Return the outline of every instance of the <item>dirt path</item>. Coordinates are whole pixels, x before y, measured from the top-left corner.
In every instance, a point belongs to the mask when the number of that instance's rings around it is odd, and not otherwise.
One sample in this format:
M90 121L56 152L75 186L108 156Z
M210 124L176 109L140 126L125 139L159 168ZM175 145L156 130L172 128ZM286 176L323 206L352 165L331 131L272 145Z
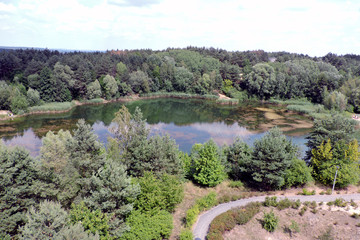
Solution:
M198 217L198 221L193 228L193 233L196 240L205 240L210 225L213 219L217 216L231 209L232 208L244 206L251 202L261 201L260 202L264 201L266 196L258 197L243 199L227 203L221 204L202 214ZM347 201L355 200L358 201L360 200L360 194L340 194L342 195L336 194L338 195L328 195L298 196L287 196L288 199L293 200L298 200L298 199L302 202L308 201L325 202L333 201L338 198L342 198ZM277 196L279 200L284 199L284 196Z

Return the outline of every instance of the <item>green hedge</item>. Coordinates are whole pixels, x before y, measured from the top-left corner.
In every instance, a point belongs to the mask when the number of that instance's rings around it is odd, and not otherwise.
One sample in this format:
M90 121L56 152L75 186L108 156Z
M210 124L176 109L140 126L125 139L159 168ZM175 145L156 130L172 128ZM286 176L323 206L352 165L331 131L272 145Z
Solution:
M262 204L258 202L254 202L240 208L230 210L224 213L219 215L212 221L207 238L209 240L223 240L223 233L232 229L237 225L243 225L250 221L260 210Z

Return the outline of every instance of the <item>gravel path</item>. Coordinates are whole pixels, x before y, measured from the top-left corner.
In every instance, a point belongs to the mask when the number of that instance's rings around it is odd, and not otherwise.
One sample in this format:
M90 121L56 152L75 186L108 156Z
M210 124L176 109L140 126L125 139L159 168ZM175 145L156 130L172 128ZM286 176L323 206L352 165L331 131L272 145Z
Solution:
M193 233L196 240L205 240L210 225L213 219L217 216L233 208L243 206L251 202L261 201L260 202L264 201L266 196L262 196L260 197L255 197L246 199L242 199L235 201L221 204L200 215L193 229ZM277 196L278 200L282 199L287 198L291 200L298 200L298 199L302 202L307 201L326 202L333 201L338 198L342 198L347 201L355 200L356 201L360 200L360 194L346 194L342 195L319 195L305 196L301 195L297 196L286 196L288 197L281 196Z

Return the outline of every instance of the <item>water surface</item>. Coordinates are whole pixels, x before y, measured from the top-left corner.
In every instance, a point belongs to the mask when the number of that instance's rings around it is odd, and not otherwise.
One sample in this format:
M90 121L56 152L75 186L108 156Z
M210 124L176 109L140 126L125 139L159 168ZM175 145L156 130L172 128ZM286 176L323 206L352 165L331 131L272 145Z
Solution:
M142 100L134 102L120 102L96 105L79 106L66 113L54 114L33 115L7 122L0 122L0 136L7 145L20 145L30 150L33 156L38 155L42 137L49 131L57 132L61 129L71 130L75 129L78 119L84 118L87 123L91 124L100 141L106 144L108 136L110 136L109 128L116 112L125 104L132 114L137 106L142 110L144 116L151 130L151 134L167 134L174 138L182 151L189 152L194 143L203 143L212 138L218 145L231 144L236 136L250 144L263 136L265 131L274 126L278 126L304 151L305 138L311 129L313 123L305 117L286 110L277 105L263 104L242 104L234 106L222 105L217 104L212 101L195 99L177 99L167 98L163 99Z

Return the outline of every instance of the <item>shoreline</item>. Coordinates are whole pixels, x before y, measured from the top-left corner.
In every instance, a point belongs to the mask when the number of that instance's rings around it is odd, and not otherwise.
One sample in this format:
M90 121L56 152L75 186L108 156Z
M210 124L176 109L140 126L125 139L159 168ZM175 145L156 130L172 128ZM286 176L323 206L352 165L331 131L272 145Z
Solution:
M176 95L171 93L167 94L163 94L154 95L146 96L141 96L137 94L110 100L102 99L102 102L95 102L87 101L81 102L77 100L74 100L70 103L74 103L70 108L63 110L57 110L35 111L26 113L19 115L7 116L0 118L0 122L7 121L12 121L16 119L16 118L20 118L32 115L51 114L56 114L68 112L74 108L78 106L87 105L95 105L106 104L116 102L130 102L134 101L151 99L164 98L190 99L195 99L212 100L219 104L224 104L233 105L232 99L220 94L217 95L218 99L211 98L207 96L201 95ZM12 111L4 110L0 110L6 114ZM221 99L222 101L217 102Z

